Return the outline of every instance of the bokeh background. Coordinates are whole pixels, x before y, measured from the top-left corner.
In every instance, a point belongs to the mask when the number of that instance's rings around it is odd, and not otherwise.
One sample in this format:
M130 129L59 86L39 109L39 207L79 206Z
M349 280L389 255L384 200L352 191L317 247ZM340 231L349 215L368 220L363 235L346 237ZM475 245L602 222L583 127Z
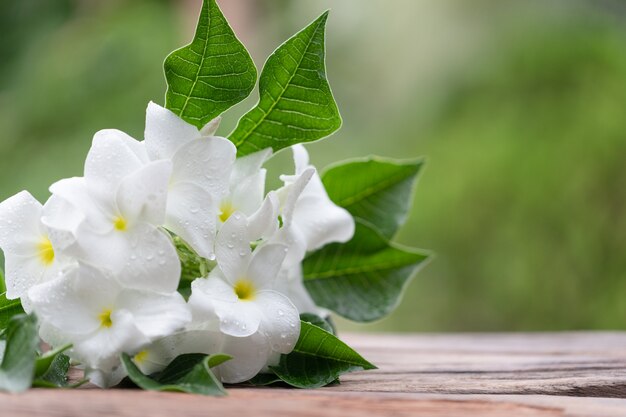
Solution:
M332 8L327 39L329 77L344 119L344 128L330 139L308 146L318 167L343 158L373 154L404 158L425 155L430 160L420 179L410 220L396 240L437 252L437 258L413 280L397 313L378 323L364 327L340 321L342 328L377 331L452 331L626 328L626 3L619 0L509 0L317 0L218 0L241 40L248 46L259 70L272 49L328 8ZM25 188L44 200L51 181L79 174L94 131L115 126L141 139L145 107L150 99L163 105L165 86L161 63L168 52L190 41L201 1L127 0L24 0L0 2L0 201ZM226 134L255 102L254 95L227 114L220 133ZM273 175L289 164L289 153L282 153L271 164Z

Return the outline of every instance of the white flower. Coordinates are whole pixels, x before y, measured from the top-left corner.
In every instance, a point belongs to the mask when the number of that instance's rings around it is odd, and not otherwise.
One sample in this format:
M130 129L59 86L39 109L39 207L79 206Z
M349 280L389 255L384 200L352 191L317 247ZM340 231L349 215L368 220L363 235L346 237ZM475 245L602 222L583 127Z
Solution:
M164 293L124 288L112 275L87 265L80 265L69 270L59 279L38 285L30 289L29 296L36 313L47 326L41 336L50 335L51 341L58 345L61 341L74 344L70 354L72 358L78 360L90 369L96 369L106 374L112 372L119 364L119 356L121 352L134 353L149 342L171 334L183 328L191 319L191 314L182 296L178 292Z
M309 165L308 153L302 145L294 145L292 149L295 163L295 175L282 175L281 178L285 184L282 188L277 191L281 201L281 211L283 226L270 242L286 244L289 248L289 254L285 262L285 267L293 267L303 260L306 252L317 250L328 243L337 242L347 242L353 237L355 228L354 219L347 210L338 206L330 200L319 175L313 166Z
M212 136L219 124L219 118L212 121L200 131L194 126L181 119L169 110L150 102L146 112L145 147L150 161L167 160L172 162L173 169L169 184L169 193L166 211L166 218L164 226L182 238L202 257L214 258L214 240L217 229L220 203L229 193L229 181L236 155L236 149L232 142L225 138Z
M223 334L216 329L204 328L195 328L192 324L190 329L158 340L140 351L133 357L133 361L143 373L149 375L163 370L173 359L182 354L193 353L215 354L220 353L229 355L233 358L212 370L221 381L227 383L239 383L249 380L258 374L272 355L272 350L267 338L259 332L247 337L235 337Z
M218 234L216 244L217 266L208 277L195 280L192 284L192 294L189 301L195 322L209 322L216 319L219 321L219 330L225 334L236 337L247 337L259 332L267 338L273 350L282 353L289 353L294 347L299 335L299 318L298 311L288 298L273 290L275 282L286 254L286 247L282 245L267 244L252 252L250 246L251 241L246 217L237 211L224 224Z
M180 274L180 263L174 246L168 235L157 227L164 223L168 181L171 173L170 161L144 162L134 152L133 138L123 139L117 135L102 139L101 131L96 137L86 165L84 178L72 178L59 181L50 187L53 197L47 206L42 221L52 230L51 241L59 246L64 253L90 265L109 269L116 273L125 272L119 276L126 285L138 288L168 292L176 290ZM75 238L72 242L64 237L69 230ZM95 160L109 161L111 166L104 163L90 163Z
M49 230L41 221L43 209L41 204L28 192L24 191L0 203L0 248L4 251L5 261L5 277L7 290L6 294L7 298L12 299L20 298L25 296L29 288L42 282L50 280L58 276L64 264L60 259L49 237Z

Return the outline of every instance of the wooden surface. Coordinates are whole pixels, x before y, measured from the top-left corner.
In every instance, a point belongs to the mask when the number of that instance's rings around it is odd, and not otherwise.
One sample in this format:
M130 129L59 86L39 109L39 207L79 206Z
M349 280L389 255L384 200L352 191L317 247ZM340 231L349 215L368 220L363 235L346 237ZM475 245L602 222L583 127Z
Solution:
M329 416L346 417L368 415L411 416L534 416L626 416L626 333L583 333L428 335L403 336L397 335L343 335L346 340L381 369L374 371L345 375L340 385L316 390L301 390L281 388L230 388L227 398L210 398L183 394L144 392L136 390L103 390L95 389L65 390L33 390L21 395L0 394L0 417L41 416L122 416L126 417L193 416Z

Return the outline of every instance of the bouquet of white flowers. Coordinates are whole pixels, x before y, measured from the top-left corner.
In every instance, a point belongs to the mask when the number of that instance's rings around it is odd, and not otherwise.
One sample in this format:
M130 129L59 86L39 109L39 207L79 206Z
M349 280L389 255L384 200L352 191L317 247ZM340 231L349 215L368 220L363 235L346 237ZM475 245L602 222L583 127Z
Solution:
M259 81L260 101L226 138L217 135L221 113L250 94L256 80L256 69L244 46L238 41L214 0L205 0L193 43L172 53L164 62L168 87L165 107L148 103L143 141L139 141L116 129L97 131L86 159L83 176L59 180L50 186L51 197L43 205L25 190L0 204L0 246L4 252L6 292L0 300L5 351L0 371L0 388L17 392L33 385L64 386L70 361L85 371L85 378L102 388L117 385L125 376L144 389L176 390L216 395L223 393L221 382L267 384L281 381L296 387L319 387L333 382L344 372L375 367L338 339L329 320L331 310L354 321L376 321L393 309L407 280L429 255L389 243L407 215L413 183L423 163L419 160L401 162L372 157L333 166L321 177L301 143L326 138L342 124L325 75L324 35L327 12L278 48L266 63ZM293 153L294 172L280 176L283 186L266 193L264 163L276 152L289 147ZM44 354L37 353L39 338L52 348Z

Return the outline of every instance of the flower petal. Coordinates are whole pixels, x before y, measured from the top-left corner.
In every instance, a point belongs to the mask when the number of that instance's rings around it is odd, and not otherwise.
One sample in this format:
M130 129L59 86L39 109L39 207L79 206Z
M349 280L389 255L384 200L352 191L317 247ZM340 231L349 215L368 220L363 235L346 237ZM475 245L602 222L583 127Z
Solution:
M191 314L183 297L177 292L173 292L169 294L161 294L152 292L128 289L121 292L116 301L116 307L129 311L132 315L134 323L138 330L150 339L169 335L183 328L187 323L191 321Z
M215 200L219 200L228 194L230 173L236 156L236 148L230 140L219 137L205 137L190 141L179 148L172 159L173 165L172 183L185 182L195 183L203 188L213 196Z
M318 174L315 173L306 187L296 205L294 212L293 220L298 226L306 238L308 251L312 251L318 249L327 244L333 242L347 242L353 237L355 228L354 220L348 211L336 205L331 201L326 192Z
M85 162L85 177L90 181L96 181L105 183L107 187L115 188L124 177L130 174L138 169L147 162L147 156L140 143L122 131L111 129L98 131L94 136L93 141Z
M286 184L280 191L283 196L283 203L281 209L282 217L283 215L284 226L287 227L291 225L294 211L300 197L312 178L316 171L314 168L306 168L300 175L294 176L280 176Z
M54 249L62 252L72 246L76 243L76 235L82 222L85 220L85 216L77 209L65 200L57 195L52 195L44 205L43 214L41 221L47 230L50 239L53 245Z
M217 236L216 243L216 258L219 266L228 281L233 285L237 279L244 277L251 257L250 240L247 229L247 219L240 212L234 212L222 226Z
M125 246L121 268L116 270L122 283L129 288L140 289L159 292L169 292L176 291L179 282L181 269L180 262L175 248L169 236L165 232L144 222L121 234L125 236Z
M273 288L274 282L278 276L282 264L287 252L287 246L276 244L268 244L256 249L253 255L246 274L248 278L254 282L258 289L269 289Z
M271 349L267 338L258 332L246 338L224 336L223 345L221 351L233 357L233 359L225 362L214 369L224 383L241 383L249 380L258 374L264 366L271 354Z
M279 277L276 282L275 290L286 296L296 307L299 313L312 313L324 318L329 314L326 310L317 306L311 297L303 282L302 269L301 264L298 264L293 267L288 269L284 269L280 272Z
M201 128L200 133L203 137L207 137L214 136L214 135L218 129L222 119L220 116L217 116Z
M217 224L217 209L212 201L211 195L194 183L178 183L170 187L167 204L165 227L179 236L188 244L202 257L209 259L214 256L214 246Z
M125 221L131 224L140 220L156 225L162 225L165 218L168 185L172 170L172 164L168 161L157 161L148 164L125 177L120 183L116 198L118 208Z
M295 168L296 175L300 175L309 165L309 157L308 153L305 148L302 144L297 144L292 146L292 150Z
M263 165L272 155L272 148L267 148L258 152L241 157L236 159L230 179L231 189L242 182L246 178L254 175L258 173Z
M5 275L6 295L8 299L13 299L25 297L29 289L44 282L51 280L59 276L62 270L62 265L56 260L49 265L42 263L39 255L27 257L5 253Z
M274 234L278 228L278 220L279 202L278 197L275 192L272 191L267 195L260 208L248 218L248 234L251 241L255 241L264 238L268 238Z
M261 205L264 198L266 170L262 169L255 174L251 176L243 178L238 184L231 187L231 193L228 199L234 209L243 213L248 216L253 214Z
M307 244L306 237L299 228L297 224L292 223L289 225L283 225L270 239L267 243L276 244L280 244L285 246L288 248L287 255L283 262L283 267L292 267L299 264L305 257L307 249Z
M196 127L186 122L169 110L162 107L150 101L146 111L146 121L144 137L146 149L151 160L171 159L174 155L180 146L189 141L200 137L200 133Z
M38 241L42 236L40 229L40 221L42 214L42 206L28 191L23 191L0 203L0 247L6 253L13 253L25 256L32 256L36 254Z
M300 321L298 311L291 301L282 294L275 291L262 291L258 293L256 302L263 315L263 318L260 330L269 340L273 350L285 354L291 353L299 337L300 331Z

